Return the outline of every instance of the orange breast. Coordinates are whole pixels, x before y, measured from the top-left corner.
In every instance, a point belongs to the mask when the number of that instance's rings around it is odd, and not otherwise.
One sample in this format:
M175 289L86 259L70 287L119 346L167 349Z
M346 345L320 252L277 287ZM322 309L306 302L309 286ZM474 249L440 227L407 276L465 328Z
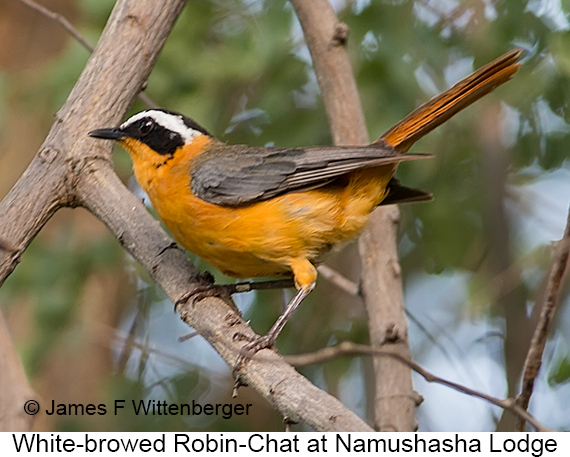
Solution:
M157 168L148 160L132 155L137 179L148 195L159 216L175 237L183 246L228 275L242 278L290 274L290 266L294 259L302 258L315 262L325 253L333 247L356 236L368 220L369 214L383 199L386 185L392 175L392 168L361 171L352 174L344 186L332 185L309 191L288 193L272 199L239 207L223 207L206 202L194 196L191 191L189 170L192 153L180 154L178 150L173 158ZM200 146L195 140L192 146ZM194 151L202 150L195 147Z

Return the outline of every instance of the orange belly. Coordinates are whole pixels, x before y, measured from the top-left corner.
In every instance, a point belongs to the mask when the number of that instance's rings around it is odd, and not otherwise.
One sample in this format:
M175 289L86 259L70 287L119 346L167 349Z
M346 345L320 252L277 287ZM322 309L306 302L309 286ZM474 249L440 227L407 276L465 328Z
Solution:
M159 216L180 244L227 275L242 278L290 274L292 261L299 258L318 263L321 257L333 247L356 236L367 222L370 213L384 197L385 187L392 174L392 168L387 168L379 175L386 175L386 179L378 179L378 170L365 170L355 173L344 186L332 185L309 191L289 193L272 199L240 207L223 207L206 202L194 196L190 191L188 169L174 164L157 169L151 182L139 181L149 196Z

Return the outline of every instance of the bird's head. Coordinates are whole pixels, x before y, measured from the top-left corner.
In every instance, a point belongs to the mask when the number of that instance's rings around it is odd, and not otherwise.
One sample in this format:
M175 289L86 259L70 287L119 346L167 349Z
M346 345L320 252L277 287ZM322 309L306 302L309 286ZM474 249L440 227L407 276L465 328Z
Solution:
M134 160L142 160L146 162L160 163L174 156L177 150L196 141L200 137L204 136L211 139L211 136L206 130L190 118L175 112L159 109L150 109L134 115L118 127L97 129L89 132L92 137L117 141L126 148Z

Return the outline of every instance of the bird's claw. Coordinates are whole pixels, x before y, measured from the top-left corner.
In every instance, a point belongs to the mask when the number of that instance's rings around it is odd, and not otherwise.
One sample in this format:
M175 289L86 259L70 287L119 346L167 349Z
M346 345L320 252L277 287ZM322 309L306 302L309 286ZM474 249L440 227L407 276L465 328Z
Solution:
M242 347L234 365L233 372L235 374L258 352L263 349L274 349L274 344L275 338L268 334L261 336L252 337L239 332L234 335L234 340L245 341L243 340L250 341Z

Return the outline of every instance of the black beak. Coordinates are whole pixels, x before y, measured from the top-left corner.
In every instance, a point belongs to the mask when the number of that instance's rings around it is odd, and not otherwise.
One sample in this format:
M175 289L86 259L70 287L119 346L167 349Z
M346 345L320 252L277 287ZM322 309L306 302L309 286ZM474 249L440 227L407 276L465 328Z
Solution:
M112 140L119 140L125 137L124 133L118 128L106 128L102 129L99 129L88 132L90 136L97 138Z

